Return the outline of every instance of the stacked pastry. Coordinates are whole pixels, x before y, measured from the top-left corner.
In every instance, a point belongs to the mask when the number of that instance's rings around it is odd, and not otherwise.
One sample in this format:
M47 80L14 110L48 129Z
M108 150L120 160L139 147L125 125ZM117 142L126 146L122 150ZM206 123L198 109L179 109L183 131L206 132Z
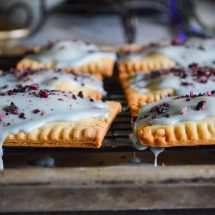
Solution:
M133 118L133 133L130 137L135 145L163 147L178 146L188 146L210 144L215 144L215 119L214 121L215 114L213 110L215 84L215 70L213 66L215 61L214 48L215 50L215 39L210 39L204 40L194 39L182 44L175 43L155 44L141 48L134 47L129 51L127 47L126 53L121 59L119 65L120 72L119 77L127 99Z
M92 44L88 44L80 41L58 41L55 43L51 43L47 46L41 48L39 52L34 54L28 55L18 63L17 69L9 72L3 72L0 77L0 125L1 129L0 140L1 145L8 146L58 147L78 147L97 148L101 147L103 139L116 115L121 111L121 107L120 103L112 101L104 102L100 101L105 94L102 81L102 77L112 75L114 62L116 57L113 51L106 49L100 48Z

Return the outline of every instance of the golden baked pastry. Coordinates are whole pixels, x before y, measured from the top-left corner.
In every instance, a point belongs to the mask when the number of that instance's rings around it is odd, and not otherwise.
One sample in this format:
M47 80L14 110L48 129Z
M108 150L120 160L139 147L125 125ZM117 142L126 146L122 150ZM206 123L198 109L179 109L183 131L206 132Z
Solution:
M0 100L0 122L1 132L0 136L1 142L4 146L11 146L54 147L73 147L96 148L101 147L103 139L116 115L121 111L121 107L120 103L111 101L104 103L100 101L95 101L91 99L85 99L68 92L40 90L35 90L30 88L16 89L17 91L1 93Z
M121 53L121 57L118 64L119 64L120 79L123 79L137 72L145 71L149 71L153 70L170 68L178 65L186 67L192 63L198 63L201 65L205 65L213 63L215 60L214 52L215 44L215 39L191 39L183 43L175 43L175 41L171 42L161 42L157 44L150 44L147 46L127 46L122 49Z
M114 51L109 49L105 47L104 48L100 48L93 44L85 43L81 41L75 41L69 40L67 41L57 41L54 43L50 43L46 46L42 47L40 51L34 54L28 55L17 64L17 69L20 70L30 69L35 70L42 69L57 68L61 68L69 72L72 71L72 72L81 73L99 74L103 76L111 76L113 72L114 63L116 58L116 55Z
M180 68L180 67L162 70L141 73L137 73L129 79L123 81L122 83L128 103L129 108L130 107L132 115L136 115L143 106L151 102L154 102L168 96L189 94L190 92L200 94L214 89L215 69L211 67L201 67L197 64L192 64L186 68Z
M207 94L201 95L189 95L177 97L168 97L154 103L151 103L143 107L137 118L137 119L134 123L133 129L134 133L130 136L136 146L139 144L148 146L161 147L184 146L206 145L210 145L215 144L215 111L214 107L215 103L215 91L212 91L208 96Z

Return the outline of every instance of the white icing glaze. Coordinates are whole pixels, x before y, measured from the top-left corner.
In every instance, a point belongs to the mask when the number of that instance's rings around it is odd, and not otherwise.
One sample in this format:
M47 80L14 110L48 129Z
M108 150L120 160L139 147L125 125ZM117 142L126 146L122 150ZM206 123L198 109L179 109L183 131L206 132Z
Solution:
M133 156L131 159L131 162L134 163L140 163L141 161L141 159L136 155L136 151L135 153L134 151Z
M48 63L53 61L56 63L56 67L59 68L72 67L76 67L81 66L90 62L93 61L99 60L104 57L108 57L114 60L116 59L116 54L112 52L103 51L93 44L88 44L81 41L77 41L68 40L64 41L58 41L55 43L49 48L45 48L38 54L32 55L28 55L27 58L30 58L38 61L42 63Z
M158 157L164 150L164 148L156 147L150 147L151 152L154 154L154 167L157 167L158 166L158 162L156 161L158 161Z
M164 150L164 148L154 147L150 147L142 145L139 143L138 138L137 138L135 133L131 133L129 136L129 138L133 145L133 147L137 149L138 150L143 151L149 149L151 149L149 150L153 153L154 157L154 166L157 167L158 165L157 163L158 157ZM132 159L135 159L135 155L134 158Z
M186 102L187 98L167 97L157 102L151 103L143 107L139 114L137 119L135 123L134 124L134 130L135 132L137 126L144 124L157 125L169 125L174 124L185 121L194 121L201 120L207 117L211 116L215 116L215 97L214 95L212 96L204 96L192 97L188 102L187 100ZM168 103L169 105L166 112L163 114L158 114L150 111L153 107L162 105L164 103ZM206 101L206 108L203 110L196 110L196 108L197 104L202 101ZM182 109L185 108L186 106L187 111L183 114L181 114ZM169 117L164 117L165 113L169 115ZM157 116L154 118L155 114Z
M148 56L150 54L155 53L159 53L173 60L178 64L185 67L194 62L198 63L202 65L208 65L214 62L215 60L214 52L215 46L215 40L213 39L195 39L187 41L184 45L161 45L149 47L145 49L141 52L128 55L121 59L123 60L121 61L131 59L129 60L137 61Z
M184 95L188 94L192 91L196 94L197 94L211 90L215 89L215 76L212 75L210 78L209 77L206 83L204 83L200 82L197 77L192 75L192 73L191 69L187 68L185 71L187 75L184 79L179 76L173 74L175 73L170 72L166 74L163 74L157 77L153 77L153 73L156 74L156 71L150 72L138 73L133 76L130 80L130 88L135 90L141 93L146 93L153 90L169 89L170 88L175 90L175 94L178 95ZM189 85L184 85L184 83L189 83ZM149 77L150 75L150 78L146 78ZM172 70L167 70L170 71Z
M48 98L42 98L38 97L39 90L31 90L33 91L22 93L18 93L14 95L6 95L0 96L0 112L3 116L3 118L0 122L0 153L4 141L8 134L16 134L21 131L25 132L27 133L44 125L49 122L72 121L85 118L99 117L106 118L108 117L108 108L106 104L102 102L91 101L87 99L79 98L81 97L76 96L75 99L72 93L67 93L58 91L54 91L50 92ZM9 113L7 116L5 108L11 105L11 101L17 106L19 110L17 115ZM20 112L25 114L25 119L19 117ZM38 109L41 111L38 113L33 113L34 109Z
M26 85L39 84L40 88L51 90L54 90L56 86L60 83L67 83L70 85L77 86L77 88L81 88L82 86L99 91L100 92L104 95L106 95L106 93L104 90L102 81L98 80L94 77L90 75L86 74L76 74L61 72L50 69L48 70L43 70L35 72L30 72L23 76L21 76L17 73L7 73L1 76L0 77L0 91L5 91L9 89L10 88L14 88L18 85ZM4 89L1 89L5 87L3 86L8 86Z

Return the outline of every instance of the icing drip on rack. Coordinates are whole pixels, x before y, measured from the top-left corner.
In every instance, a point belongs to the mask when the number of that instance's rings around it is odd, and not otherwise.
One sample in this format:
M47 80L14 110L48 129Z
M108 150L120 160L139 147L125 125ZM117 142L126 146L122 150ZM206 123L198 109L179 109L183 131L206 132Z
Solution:
M138 116L135 122L133 122L133 133L129 135L134 147L140 150L145 150L148 146L141 145L139 142L135 132L138 126L143 125L169 125L178 123L186 121L195 121L202 120L206 118L211 116L215 116L215 91L208 91L207 93L196 95L191 92L190 95L181 96L175 97L167 97L157 102L151 103L143 107ZM154 163L156 167L157 160L157 156L163 151L163 148L158 148L150 147L151 151L155 154L155 161Z

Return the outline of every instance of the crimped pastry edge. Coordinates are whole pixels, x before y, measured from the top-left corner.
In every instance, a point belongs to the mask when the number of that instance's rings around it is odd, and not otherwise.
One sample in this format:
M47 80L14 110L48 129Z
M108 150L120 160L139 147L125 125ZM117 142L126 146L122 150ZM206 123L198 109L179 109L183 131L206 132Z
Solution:
M118 63L119 74L119 78L121 79L125 79L138 72L149 71L161 69L167 69L176 66L176 62L169 58L161 54L157 53L153 53L140 60L126 60Z
M211 116L198 121L189 121L181 122L171 125L153 125L147 124L139 125L134 132L135 132L140 144L142 145L158 147L164 147L187 146L210 145L215 145L215 116Z
M115 63L113 59L109 57L104 57L97 60L93 61L84 65L79 67L63 68L62 69L68 72L83 73L88 73L94 75L100 74L100 75L104 76L108 76L108 77L112 76L113 72L114 64ZM55 68L55 63L54 61L45 64L38 61L27 58L24 58L17 64L16 69L22 71L20 70L30 69L34 70L47 69Z
M168 88L170 89L165 89L150 91L147 93L139 93L139 92L132 89L129 89L125 91L125 94L128 105L132 116L136 116L142 108L144 106L148 104L149 103L158 101L168 96L169 95L174 95L174 89Z
M121 105L119 102L109 101L105 103L109 106L109 118L91 118L83 119L71 122L56 122L48 123L39 128L32 131L28 133L22 132L17 133L19 134L13 135L9 134L3 145L5 146L20 147L67 147L90 148L97 148L101 147L104 138L108 130L116 116L121 110Z

